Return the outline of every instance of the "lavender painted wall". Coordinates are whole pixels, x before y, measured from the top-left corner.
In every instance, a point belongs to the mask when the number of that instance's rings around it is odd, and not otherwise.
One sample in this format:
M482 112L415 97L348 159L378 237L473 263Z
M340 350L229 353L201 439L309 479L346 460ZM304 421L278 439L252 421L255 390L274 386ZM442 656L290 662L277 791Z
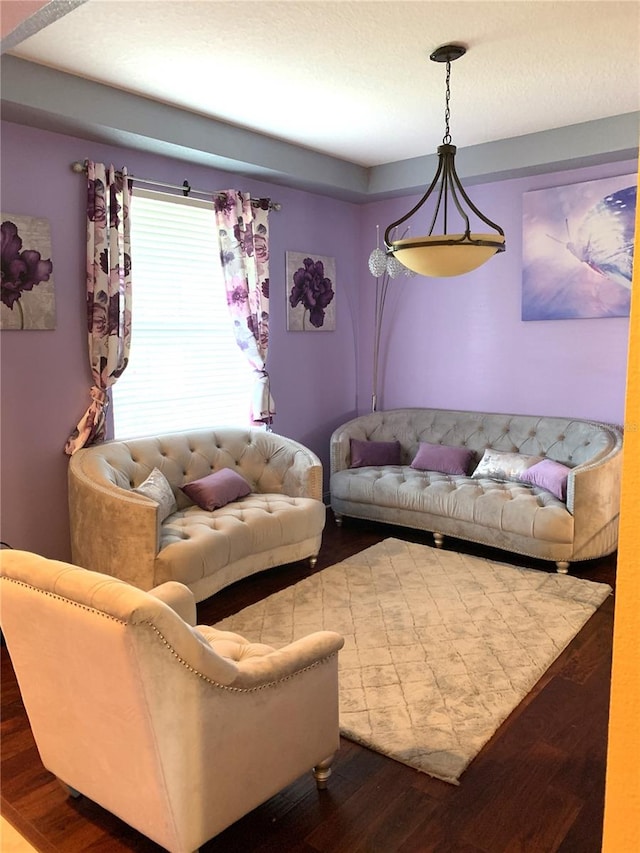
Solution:
M271 215L271 341L269 367L278 411L274 429L305 443L319 454L328 472L328 439L333 428L356 413L356 383L353 317L357 315L359 250L355 238L360 210L357 206L321 196L239 177L197 165L7 123L2 123L2 212L46 217L50 220L57 307L57 328L53 331L4 332L0 335L2 408L1 413L1 537L14 547L35 551L52 558L70 559L66 479L68 460L63 451L65 440L86 408L91 377L88 365L84 295L85 210L85 181L69 169L72 161L88 159L128 166L131 173L181 185L186 177L194 187L221 189L237 186L282 202L282 211ZM289 250L331 255L336 258L337 298L336 331L322 334L286 332L285 252Z
M522 220L522 195L526 191L627 174L636 175L636 160L470 187L469 194L476 205L506 230L507 251L477 270L457 279L398 278L391 283L385 312L379 368L382 392L378 408L421 406L518 413L583 417L618 423L623 423L629 318L522 322L521 318ZM374 281L367 271L367 257L376 244L376 224L383 229L417 203L418 196L365 205L361 219L362 351L359 365L358 402L360 411L370 410Z
M2 212L45 217L50 219L57 305L57 330L1 333L1 537L12 545L61 559L69 559L65 440L87 405L90 376L87 359L84 302L84 226L85 184L69 167L72 161L88 158L128 166L132 173L180 184L187 177L192 186L221 189L234 185L282 202L282 211L271 216L271 341L269 365L278 412L274 429L307 444L320 455L328 474L328 441L334 427L370 406L374 281L367 271L367 258L375 243L375 224L383 226L407 210L414 201L406 198L358 206L314 194L234 176L207 167L6 123L2 125ZM398 278L392 285L385 313L381 366L381 407L434 406L510 412L569 415L621 422L623 418L628 322L624 319L522 322L520 318L522 193L529 190L637 171L634 161L473 187L472 199L505 228L509 250L476 272L457 279ZM285 253L288 249L336 257L337 329L330 333L286 332Z

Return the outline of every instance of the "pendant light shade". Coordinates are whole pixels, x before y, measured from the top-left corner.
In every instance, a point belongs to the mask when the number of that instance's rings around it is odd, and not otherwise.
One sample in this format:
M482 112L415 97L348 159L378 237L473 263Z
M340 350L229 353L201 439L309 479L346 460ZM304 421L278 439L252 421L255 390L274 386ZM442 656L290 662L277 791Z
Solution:
M449 129L450 63L467 52L462 45L444 45L432 53L430 58L437 62L447 62L446 87L445 133L442 144L438 148L438 167L432 182L420 201L405 215L387 227L384 238L387 251L409 269L421 275L432 277L444 277L461 275L479 267L497 253L505 251L504 231L479 211L469 198L456 172L455 163L456 146L452 145ZM433 196L433 203L429 230L424 236L395 239L394 232L398 226L413 217Z
M479 267L487 261L498 251L504 251L504 236L501 243L497 240L489 244L489 234L470 234L470 243L464 243L465 234L447 235L443 238L426 236L415 240L400 240L393 243L393 255L404 265L418 274L429 277L449 277L462 275Z

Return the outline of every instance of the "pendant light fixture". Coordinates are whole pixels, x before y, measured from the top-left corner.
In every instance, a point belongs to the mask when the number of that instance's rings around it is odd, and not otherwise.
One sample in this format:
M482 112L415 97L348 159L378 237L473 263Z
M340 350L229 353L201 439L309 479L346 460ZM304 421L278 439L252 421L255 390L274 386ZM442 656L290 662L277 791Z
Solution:
M505 251L504 231L479 211L469 198L460 181L455 168L456 146L452 144L449 125L450 113L450 63L466 54L466 47L455 44L447 44L436 49L429 57L432 61L446 64L445 132L442 145L438 146L438 167L433 181L422 198L408 213L387 227L384 238L388 254L392 255L408 268L421 275L433 277L443 277L461 275L479 267L496 253ZM425 236L396 239L392 236L395 229L414 215L434 195L435 205L428 232ZM486 233L481 224L472 233L469 215L471 213L483 223L493 229L493 233Z

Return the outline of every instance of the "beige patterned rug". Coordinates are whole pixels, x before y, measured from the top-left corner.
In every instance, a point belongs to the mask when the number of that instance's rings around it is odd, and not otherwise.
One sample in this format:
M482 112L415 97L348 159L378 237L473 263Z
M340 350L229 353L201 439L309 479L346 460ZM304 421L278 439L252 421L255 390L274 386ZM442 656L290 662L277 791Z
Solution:
M332 629L345 635L345 647L340 653L340 722L342 735L442 780L457 784L462 772L610 593L610 586L545 571L520 569L506 564L389 538L245 609L215 626L278 647L315 630Z

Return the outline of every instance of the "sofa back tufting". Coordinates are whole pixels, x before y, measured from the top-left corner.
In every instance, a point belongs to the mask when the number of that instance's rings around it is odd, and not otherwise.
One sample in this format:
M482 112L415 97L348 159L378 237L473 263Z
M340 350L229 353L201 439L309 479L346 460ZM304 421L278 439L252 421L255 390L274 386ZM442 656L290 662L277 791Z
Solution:
M488 413L468 411L407 408L371 413L354 419L340 428L348 431L350 437L373 441L400 441L403 464L410 464L421 442L467 447L475 453L478 462L486 448L547 457L571 467L590 461L597 461L621 446L621 434L617 427L595 422L570 418ZM331 465L332 471L349 466L349 443L333 440Z

